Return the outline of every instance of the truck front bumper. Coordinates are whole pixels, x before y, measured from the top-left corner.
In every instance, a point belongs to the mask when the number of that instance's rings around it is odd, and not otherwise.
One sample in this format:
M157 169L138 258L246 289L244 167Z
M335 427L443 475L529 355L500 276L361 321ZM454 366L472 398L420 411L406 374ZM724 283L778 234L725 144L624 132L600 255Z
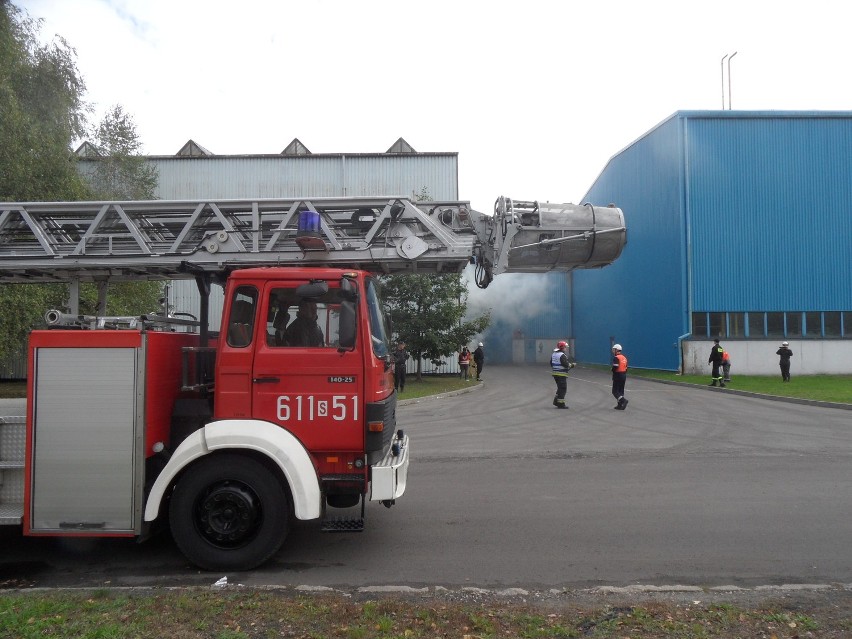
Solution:
M403 435L401 439L395 436L385 457L371 468L371 482L370 501L392 501L400 497L405 493L409 463L409 439L407 435Z

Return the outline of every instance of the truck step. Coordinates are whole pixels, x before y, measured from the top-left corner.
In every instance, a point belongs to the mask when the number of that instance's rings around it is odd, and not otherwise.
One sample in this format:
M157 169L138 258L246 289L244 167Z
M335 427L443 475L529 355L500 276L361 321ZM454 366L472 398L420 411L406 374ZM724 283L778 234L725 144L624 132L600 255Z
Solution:
M364 529L364 521L363 517L341 517L337 518L323 520L321 527L321 532L362 532Z
M20 525L22 522L23 511L24 511L23 503L0 503L0 525Z

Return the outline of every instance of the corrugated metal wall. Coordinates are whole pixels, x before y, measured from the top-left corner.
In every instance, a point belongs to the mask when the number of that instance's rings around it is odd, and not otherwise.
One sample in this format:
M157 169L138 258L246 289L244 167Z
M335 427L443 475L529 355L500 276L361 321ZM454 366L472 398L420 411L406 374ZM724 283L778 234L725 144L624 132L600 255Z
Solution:
M728 112L722 115L686 115L693 250L693 309L699 311L771 311L844 310L852 308L852 113L841 117L802 114L784 115Z
M151 157L148 161L157 167L159 174L158 196L162 199L198 199L262 197L331 197L385 195L419 195L423 187L434 200L458 200L458 153L426 153L421 154L333 154L289 156L257 156ZM200 302L194 281L176 281L171 284L170 302L176 310L198 315ZM210 306L210 330L218 330L223 304L223 290L216 286L211 289Z
M260 156L150 157L149 162L157 168L159 174L158 199L231 199L253 197L276 198L309 197L334 197L419 194L424 187L428 189L428 195L436 200L458 200L458 157L456 153L426 153L422 154L333 154L290 156Z
M601 204L614 203L625 211L628 242L620 258L613 264L597 271L574 271L573 310L577 357L584 362L610 363L612 341L621 343L632 367L677 369L679 365L677 338L686 332L687 304L684 198L683 180L682 123L678 118L671 118L611 159L583 200Z

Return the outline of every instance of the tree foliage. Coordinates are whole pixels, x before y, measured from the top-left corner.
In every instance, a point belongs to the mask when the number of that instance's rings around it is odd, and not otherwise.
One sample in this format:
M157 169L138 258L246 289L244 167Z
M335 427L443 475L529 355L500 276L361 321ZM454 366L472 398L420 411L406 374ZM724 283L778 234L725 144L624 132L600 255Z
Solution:
M45 46L38 41L39 24L8 2L0 1L0 201L45 201L76 200L85 196L86 188L78 173L70 148L72 141L82 136L86 125L87 106L84 101L85 85L77 69L75 51L60 37Z
M93 132L94 143L100 154L97 159L87 162L91 169L87 174L92 198L100 200L145 200L154 199L158 180L157 170L147 164L140 152L142 145L132 117L119 105L113 105ZM159 298L162 294L161 282L124 282L110 285L105 315L139 315L157 310ZM98 300L96 286L85 285L81 287L80 312L84 314L98 314Z
M81 177L71 143L86 135L89 108L84 101L85 85L77 67L76 52L61 36L46 45L39 42L39 24L6 0L0 0L0 201L73 201L94 197L93 189ZM21 284L0 284L0 359L16 352L24 343L29 329L42 323L45 312L52 308L67 309L68 289L65 285ZM96 132L96 137L122 170L115 173L127 179L124 185L117 181L97 193L106 199L117 198L131 193L150 198L155 184L146 172L133 169L141 157L125 163L125 156L135 155L139 145L132 122L119 107L114 106ZM161 288L158 283L139 283L112 286L107 312L116 315L133 315L156 310ZM97 310L97 290L92 284L81 287L80 313L91 314Z
M424 274L400 274L382 277L382 293L384 301L390 310L396 339L405 342L407 349L417 362L417 379L422 378L421 359L430 360L437 365L441 359L459 351L462 346L468 344L473 336L483 331L489 325L490 315L485 315L465 322L468 292L461 274L428 275Z
M102 156L86 163L91 165L91 171L88 180L95 199L138 200L153 199L158 180L156 169L146 163L140 152L142 146L132 117L119 105L114 105L109 110L95 131L94 144Z
M61 37L48 45L40 44L38 38L39 25L10 3L0 0L0 201L44 201L77 200L86 195L87 189L77 170L70 148L73 140L83 134L86 122L85 87L76 66L76 53ZM45 311L61 302L67 294L61 285L35 285L1 284L0 289L0 358L18 349L31 327L41 321Z

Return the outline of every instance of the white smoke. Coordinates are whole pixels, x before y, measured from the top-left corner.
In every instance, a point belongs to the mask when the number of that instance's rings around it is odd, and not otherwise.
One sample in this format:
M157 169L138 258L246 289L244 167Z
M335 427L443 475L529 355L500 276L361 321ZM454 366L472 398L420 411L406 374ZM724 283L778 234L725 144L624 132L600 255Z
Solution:
M545 312L552 297L548 291L552 283L550 279L537 274L502 274L495 278L486 289L479 289L474 283L472 267L469 266L464 275L467 281L469 294L465 319L472 319L490 311L493 322L502 321L515 328L520 328L524 322Z

